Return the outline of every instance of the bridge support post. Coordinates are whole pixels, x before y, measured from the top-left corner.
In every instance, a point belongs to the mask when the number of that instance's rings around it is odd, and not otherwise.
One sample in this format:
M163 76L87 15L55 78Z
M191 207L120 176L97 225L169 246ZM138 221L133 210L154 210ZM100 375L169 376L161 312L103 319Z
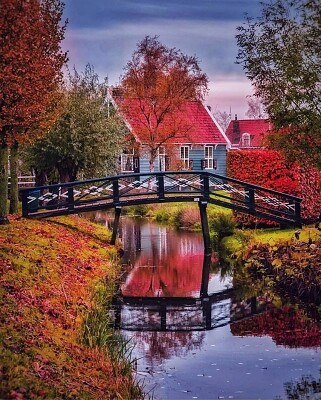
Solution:
M211 248L210 237L208 221L206 209L207 207L207 202L201 201L200 200L198 204L199 206L200 214L204 244L204 250L205 254L211 254L212 250Z
M160 308L160 313L161 327L161 331L166 331L166 312L167 310L166 303L162 302Z
M164 176L160 175L157 177L158 181L158 194L159 200L164 200L165 198L165 191L164 180Z
M28 197L29 191L27 189L22 191L22 217L26 218L27 216L28 218Z
M68 208L69 210L73 210L74 208L74 189L73 187L69 187L68 190Z
M208 290L209 278L210 268L211 258L211 254L205 254L205 252L204 251L204 256L202 274L202 278L200 294L202 296L208 296Z
M121 207L119 206L117 207L116 205L115 210L115 214L113 228L112 234L111 243L113 246L115 244L118 231L119 223L121 212Z
M248 188L246 191L246 192L248 195L248 201L247 203L248 209L250 213L255 211L255 193L253 188Z
M204 297L206 298L202 299L203 323L205 323L205 326L206 330L210 330L212 327L212 312L210 299L208 297Z

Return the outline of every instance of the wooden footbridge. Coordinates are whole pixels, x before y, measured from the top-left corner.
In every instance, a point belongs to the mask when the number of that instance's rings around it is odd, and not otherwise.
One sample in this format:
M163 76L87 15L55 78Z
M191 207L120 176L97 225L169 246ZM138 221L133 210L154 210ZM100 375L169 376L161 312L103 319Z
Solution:
M112 242L115 242L122 207L133 205L156 203L179 202L197 202L199 207L205 245L205 249L210 249L209 232L206 208L208 203L214 204L261 218L275 221L283 225L301 227L300 198L290 195L231 178L204 171L166 171L162 172L139 174L126 174L73 182L21 189L22 203L22 216L30 218L40 218L79 213L90 211L109 209L115 209L115 217Z

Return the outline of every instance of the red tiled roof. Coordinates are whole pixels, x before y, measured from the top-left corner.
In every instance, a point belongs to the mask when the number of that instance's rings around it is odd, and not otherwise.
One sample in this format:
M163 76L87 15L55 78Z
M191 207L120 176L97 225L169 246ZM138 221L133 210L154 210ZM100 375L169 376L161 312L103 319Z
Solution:
M250 133L251 143L250 147L262 147L264 137L268 134L272 127L270 122L265 119L250 119L246 120L233 120L230 122L226 132L226 135L230 141L233 146L237 146L242 147L242 134L246 133Z
M166 129L169 131L174 125L180 125L178 131L174 138L169 139L169 143L180 143L226 144L227 140L216 124L210 113L201 102L191 101L187 101L173 116L166 115L162 124L162 130ZM139 101L136 99L127 99L122 101L120 97L114 96L112 97L124 118L129 125L133 133L140 142L144 143L147 139L147 132L144 133L144 123L143 116L139 108ZM145 106L148 107L147 101Z

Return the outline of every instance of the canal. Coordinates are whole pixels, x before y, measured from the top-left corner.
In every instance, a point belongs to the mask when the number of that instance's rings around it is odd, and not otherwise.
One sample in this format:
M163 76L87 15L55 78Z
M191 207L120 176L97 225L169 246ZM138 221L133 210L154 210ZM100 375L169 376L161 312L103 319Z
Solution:
M308 307L290 303L285 299L271 300L270 290L250 295L253 291L242 287L240 292L233 289L233 272L221 267L216 255L204 256L203 243L201 233L181 232L143 220L122 218L120 232L124 253L122 260L124 272L119 294L115 299L111 314L115 325L134 346L132 356L137 359L137 379L141 381L148 398L157 400L194 399L267 399L271 400L290 399L321 399L321 327L317 313L311 313ZM95 221L110 226L110 217L103 213L96 213Z

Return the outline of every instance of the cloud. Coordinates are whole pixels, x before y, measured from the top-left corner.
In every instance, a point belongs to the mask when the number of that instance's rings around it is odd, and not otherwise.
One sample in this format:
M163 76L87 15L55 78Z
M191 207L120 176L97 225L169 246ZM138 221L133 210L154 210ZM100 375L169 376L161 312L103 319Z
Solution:
M118 78L124 65L127 63L136 47L137 42L147 35L153 36L158 35L160 41L170 47L180 48L186 54L196 55L200 60L202 69L210 76L215 72L240 72L240 67L235 65L235 60L237 52L235 36L236 30L236 23L231 21L227 22L217 21L181 20L177 21L170 21L160 19L140 25L130 22L118 25L117 29L113 27L72 29L68 32L65 47L70 48L70 58L75 63L85 64L89 61L101 70L105 65L105 70L113 79Z
M241 78L237 75L221 75L216 77L215 82L211 83L209 87L209 94L205 102L207 104L211 106L213 112L216 110L229 113L231 111L232 119L236 113L239 119L245 118L245 114L248 108L247 103L248 98L247 97L253 94L253 88L249 80L245 77Z
M256 15L260 6L258 0L227 0L223 1L207 0L121 0L110 0L106 2L99 0L69 0L66 2L65 15L69 17L72 27L100 27L108 25L112 26L116 26L120 23L134 21L138 24L143 23L161 18L169 21L190 20L196 19L201 20L211 19L213 21L233 21L238 20L243 17L246 12Z
M210 105L227 112L232 104L232 111L243 115L247 106L246 96L252 93L252 88L243 71L241 66L236 64L237 46L235 36L237 32L236 28L244 22L244 12L257 13L259 6L259 0L227 0L220 2L213 0L162 0L110 0L106 3L99 0L68 0L65 14L70 18L71 22L67 30L64 48L69 50L70 68L74 65L80 72L88 62L93 65L97 73L102 77L108 76L110 84L117 84L126 64L130 59L136 47L137 43L147 35L153 36L158 35L160 41L169 47L175 47L190 55L196 55L200 61L200 66L209 77L211 83L210 94L208 101Z

